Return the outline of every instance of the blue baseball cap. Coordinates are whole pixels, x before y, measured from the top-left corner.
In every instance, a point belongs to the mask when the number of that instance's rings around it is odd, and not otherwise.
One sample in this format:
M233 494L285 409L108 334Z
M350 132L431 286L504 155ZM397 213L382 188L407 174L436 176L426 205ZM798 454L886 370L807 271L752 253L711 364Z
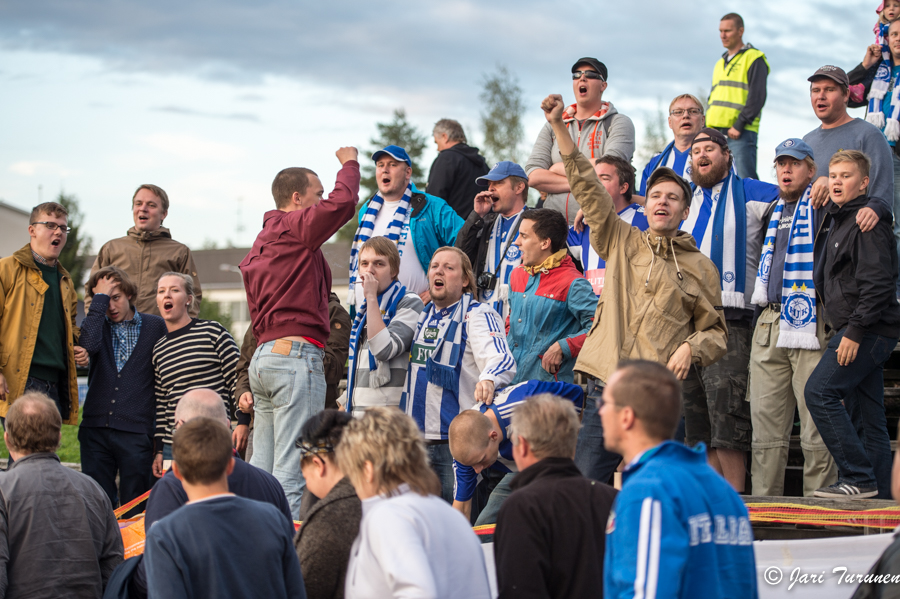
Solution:
M384 148L376 152L372 156L372 160L377 162L382 155L386 154L398 160L406 162L411 168L411 160L404 148L394 145L389 145Z
M476 179L476 184L480 186L487 187L491 181L499 181L507 178L510 176L515 176L523 178L527 180L527 175L522 167L518 164L511 161L501 161L494 165L488 174Z
M782 156L789 156L799 160L809 157L814 160L814 154L812 148L802 140L797 138L789 138L777 146L775 156L775 160Z

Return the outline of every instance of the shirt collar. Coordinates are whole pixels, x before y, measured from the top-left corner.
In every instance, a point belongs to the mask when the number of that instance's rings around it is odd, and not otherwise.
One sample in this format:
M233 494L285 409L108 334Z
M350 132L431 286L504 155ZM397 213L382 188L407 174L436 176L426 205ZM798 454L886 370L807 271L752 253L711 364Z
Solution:
M55 267L58 262L58 260L51 264L49 261L38 254L32 249L31 251L33 258L36 262L49 267Z
M129 320L125 320L121 322L117 323L110 320L108 316L106 317L108 322L112 326L136 326L140 324L141 320L140 313L135 310L135 314L133 318Z

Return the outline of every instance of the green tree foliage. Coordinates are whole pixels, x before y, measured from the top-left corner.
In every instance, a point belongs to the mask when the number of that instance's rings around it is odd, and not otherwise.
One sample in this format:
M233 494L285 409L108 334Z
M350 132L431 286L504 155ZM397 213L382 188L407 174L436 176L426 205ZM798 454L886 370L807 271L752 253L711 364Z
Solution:
M636 157L638 165L642 165L647 164L654 155L663 151L668 143L669 133L667 115L660 100L655 112L651 115L649 115L645 125L645 132L643 141L637 153Z
M221 309L221 305L217 302L213 302L208 300L202 300L200 306L198 318L204 320L212 320L218 322L231 332L233 321L231 314Z
M59 261L70 274L76 289L80 296L83 292L83 285L89 272L90 265L86 263L86 258L91 253L92 239L83 233L82 227L84 216L80 209L77 197L73 194L67 194L61 190L55 201L65 207L68 212L68 226L72 228L67 237L66 243L59 257Z
M366 152L361 152L360 159L362 176L361 181L361 195L368 198L377 192L374 163L370 160L370 156L376 151L390 145L398 145L406 150L412 162L412 182L423 182L424 173L419 163L428 140L427 136L407 121L405 109L399 108L394 110L392 121L385 123L376 123L378 133L375 138L370 139L371 149ZM352 241L357 228L357 218L355 217L339 230L337 236L339 240Z
M484 137L484 152L490 163L508 160L519 163L519 148L523 141L524 135L522 116L524 109L521 89L518 84L518 79L505 65L498 65L495 74L483 74L483 88L480 97L482 103L481 124Z

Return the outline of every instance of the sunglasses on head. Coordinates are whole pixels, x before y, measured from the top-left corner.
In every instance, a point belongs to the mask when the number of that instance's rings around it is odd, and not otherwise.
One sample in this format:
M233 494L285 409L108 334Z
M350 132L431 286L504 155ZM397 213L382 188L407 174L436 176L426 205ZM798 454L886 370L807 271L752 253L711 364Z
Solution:
M588 79L599 80L604 80L601 74L595 71L591 70L586 70L582 71L581 70L577 71L573 71L572 76L573 80L581 79L582 75Z

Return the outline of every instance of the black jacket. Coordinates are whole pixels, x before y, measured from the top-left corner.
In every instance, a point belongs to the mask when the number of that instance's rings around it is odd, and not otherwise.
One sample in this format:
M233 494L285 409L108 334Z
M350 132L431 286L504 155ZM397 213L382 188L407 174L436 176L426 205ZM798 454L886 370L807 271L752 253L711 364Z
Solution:
M846 328L845 337L860 343L864 335L871 333L894 338L900 337L900 306L897 302L896 293L898 274L898 261L896 241L892 229L892 218L883 216L872 231L862 234L856 222L857 212L868 204L869 197L859 196L841 207L830 202L825 209L826 215L816 236L814 276L815 287L822 300L827 325L838 331Z
M431 166L426 190L429 194L442 198L464 219L473 211L473 201L478 192L486 190L475 183L477 178L487 174L490 170L483 156L479 155L479 150L464 143L460 143L438 153Z
M868 573L877 576L887 576L892 577L900 575L900 533L895 532L893 541L879 558ZM864 582L857 588L851 599L884 599L900 597L900 584L874 581Z
M486 261L487 250L494 224L497 218L497 213L490 211L483 217L479 216L473 209L458 233L455 246L466 254L473 266L476 278L483 272ZM527 205L523 210L528 210Z
M571 458L547 458L523 470L512 481L513 492L504 502L499 512L494 539L499 598L602 598L606 526L616 493L612 487L583 477Z

